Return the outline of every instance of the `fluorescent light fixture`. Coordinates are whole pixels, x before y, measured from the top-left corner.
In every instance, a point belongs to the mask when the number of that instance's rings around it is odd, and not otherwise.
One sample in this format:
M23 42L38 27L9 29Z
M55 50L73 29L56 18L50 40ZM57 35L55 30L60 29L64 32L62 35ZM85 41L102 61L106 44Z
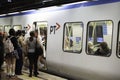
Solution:
M85 3L90 2L88 1L79 1L81 2L76 2L63 5L64 6L73 5L74 4Z
M17 14L20 12L14 12L12 13L8 13L8 15Z
M12 0L7 0L8 2L12 2Z
M54 0L44 0L41 2L45 3L43 2L49 2Z
M1 14L0 16L6 16L8 14Z
M73 2L74 3L65 4L65 6L68 5L77 4L82 3L86 3L92 1L90 2L95 1L100 1L98 0L85 0L85 1Z
M34 9L30 10L20 11L21 12L25 13L24 12L36 11L36 9Z

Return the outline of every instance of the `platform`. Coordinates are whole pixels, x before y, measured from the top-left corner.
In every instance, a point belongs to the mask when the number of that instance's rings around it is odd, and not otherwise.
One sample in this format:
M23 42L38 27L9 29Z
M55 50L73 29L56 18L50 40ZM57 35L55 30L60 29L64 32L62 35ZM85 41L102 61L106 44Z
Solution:
M23 75L19 75L12 77L7 77L6 73L3 71L1 72L1 76L0 80L68 80L54 75L43 72L39 71L39 73L38 77L33 77L35 76L29 77L28 78L29 73L28 75L29 71L27 70L23 70Z
M28 72L29 74L28 70L24 70L23 73L24 74L17 77L24 80L68 80L54 75L43 72L39 71L39 73L38 77L31 76L33 77L31 78L32 77L28 77Z

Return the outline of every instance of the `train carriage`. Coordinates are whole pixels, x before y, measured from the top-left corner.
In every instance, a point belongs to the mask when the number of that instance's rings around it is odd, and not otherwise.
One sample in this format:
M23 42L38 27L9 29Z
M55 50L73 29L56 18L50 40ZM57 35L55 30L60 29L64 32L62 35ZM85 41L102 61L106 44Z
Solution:
M46 36L46 46L44 46L44 55L46 58L48 71L64 76L75 79L96 80L119 80L120 78L120 52L119 54L120 47L119 49L120 33L119 27L120 27L119 23L120 19L119 14L120 0L110 0L106 1L102 0L97 1L84 2L84 3L79 2L75 3L56 6L37 9L25 12L23 11L13 14L0 15L0 30L8 32L10 28L15 28L13 29L17 30L21 29L26 31L26 36L24 37L29 37L29 32L32 30L38 29L40 37L41 36L42 37ZM106 42L107 43L107 47L109 50L108 54L107 52L101 53L98 56L95 52L99 49L102 42Z

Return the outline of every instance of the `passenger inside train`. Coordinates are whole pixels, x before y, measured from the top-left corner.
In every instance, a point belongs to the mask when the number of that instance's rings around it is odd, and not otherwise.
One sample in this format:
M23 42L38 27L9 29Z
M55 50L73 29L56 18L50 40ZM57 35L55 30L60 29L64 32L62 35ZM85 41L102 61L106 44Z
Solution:
M93 51L94 46L92 42L88 42L88 53L90 54L94 54L94 49Z
M100 46L95 53L95 55L108 56L109 56L110 52L110 50L106 42L102 42L101 41Z

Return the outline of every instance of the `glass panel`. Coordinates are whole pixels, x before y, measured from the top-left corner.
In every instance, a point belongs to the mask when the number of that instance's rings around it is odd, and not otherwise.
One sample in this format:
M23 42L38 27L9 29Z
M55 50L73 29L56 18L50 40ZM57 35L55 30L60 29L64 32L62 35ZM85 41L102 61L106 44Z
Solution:
M22 30L22 25L13 25L13 28L16 30L14 31Z
M3 27L4 26L0 25L0 32L3 32Z
M105 56L109 56L111 51L111 47L112 35L112 29L113 25L112 21L108 20L109 21L92 21L88 23L88 27L87 34L88 35L87 38L87 54L94 55Z
M66 24L65 22L64 31L64 48L63 46L64 50L64 51L73 52L80 52L82 47L82 42L83 28L83 23L79 22L67 22Z
M48 23L46 21L43 21L39 22L34 22L35 26L36 24L36 28L38 31L38 35L40 38L41 43L43 44L44 52L44 57L46 57L46 53L47 43L47 31Z
M5 25L4 27L4 31L8 33L9 35L9 30L11 29L11 25Z

